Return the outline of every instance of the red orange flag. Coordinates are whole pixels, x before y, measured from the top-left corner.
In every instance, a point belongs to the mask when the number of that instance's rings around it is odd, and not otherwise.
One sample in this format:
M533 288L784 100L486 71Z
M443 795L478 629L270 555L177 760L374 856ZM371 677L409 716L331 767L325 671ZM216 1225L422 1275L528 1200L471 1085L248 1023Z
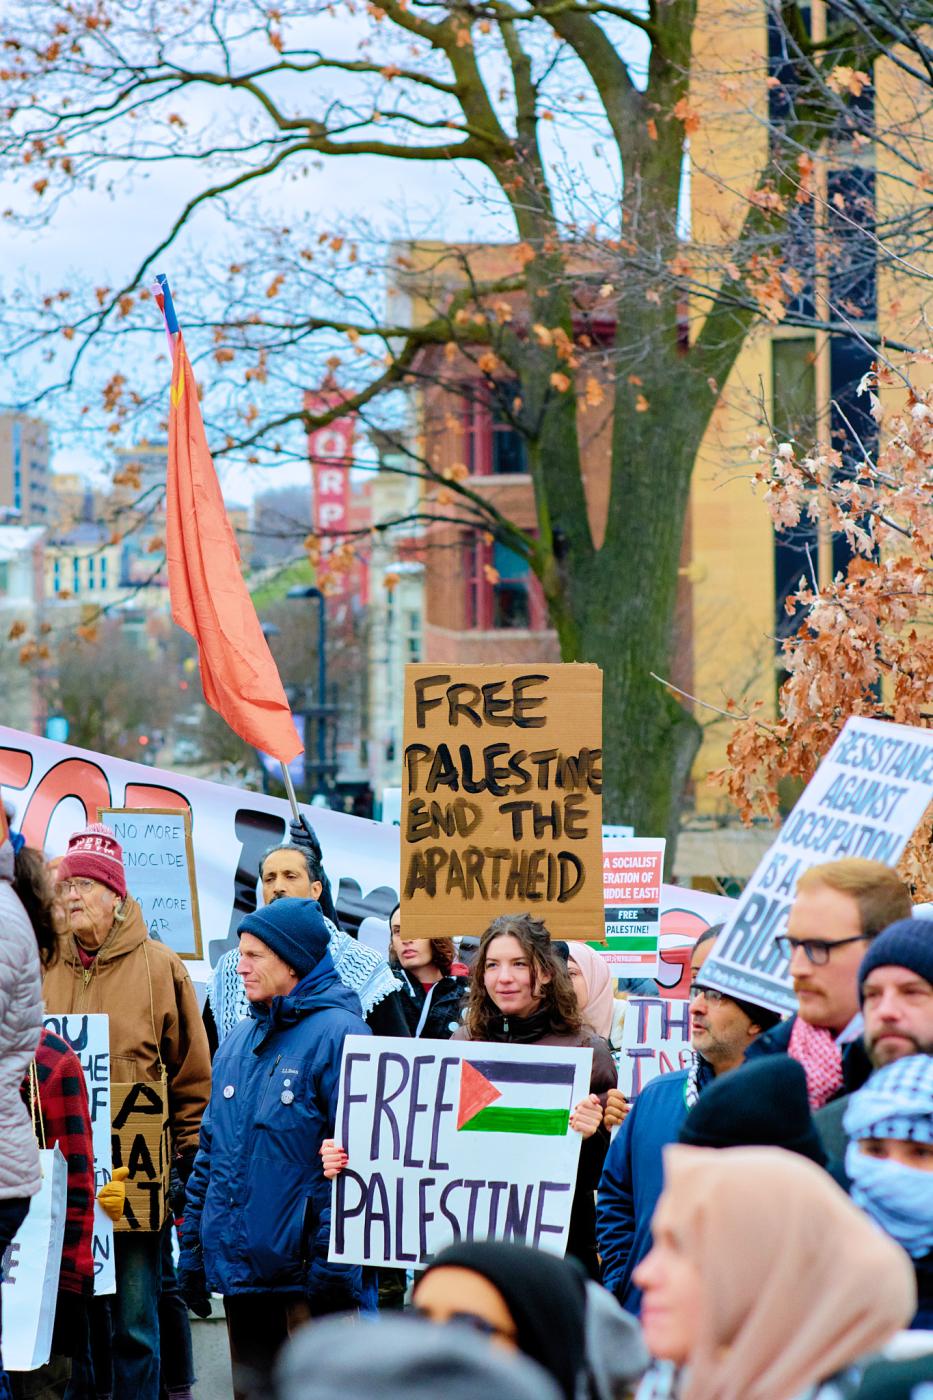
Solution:
M168 454L166 548L172 617L197 640L204 697L242 739L286 764L303 751L280 678L241 573L239 549L224 507L221 490L207 443L194 375L179 331L174 334Z

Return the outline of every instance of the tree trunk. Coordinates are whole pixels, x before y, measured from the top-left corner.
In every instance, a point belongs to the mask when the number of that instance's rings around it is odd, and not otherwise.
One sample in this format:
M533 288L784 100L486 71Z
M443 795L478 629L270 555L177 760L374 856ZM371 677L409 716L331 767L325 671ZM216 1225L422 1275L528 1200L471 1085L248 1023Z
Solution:
M604 812L606 821L630 823L641 836L666 836L668 870L673 861L685 786L700 744L701 730L696 720L650 673L670 678L675 641L674 626L682 539L693 464L707 416L688 391L689 375L682 362L665 365L660 355L645 373L645 392L651 399L649 412L628 412L616 401L613 496L605 542L586 559L570 557L564 561L562 606L552 608L564 660L595 662L604 672Z

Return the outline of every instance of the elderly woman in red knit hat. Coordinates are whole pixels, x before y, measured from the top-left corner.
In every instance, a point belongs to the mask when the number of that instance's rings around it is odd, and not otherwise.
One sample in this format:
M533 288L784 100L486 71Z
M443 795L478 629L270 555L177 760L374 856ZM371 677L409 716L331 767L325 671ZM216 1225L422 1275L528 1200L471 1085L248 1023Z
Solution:
M122 850L111 828L94 823L73 835L56 873L68 923L59 941L59 956L44 974L43 991L48 1013L106 1013L109 1017L111 1079L114 1083L167 1081L170 1144L185 1179L197 1151L200 1121L210 1093L210 1056L193 986L183 963L167 945L151 940L138 902L128 894ZM141 1400L158 1400L160 1383L158 1303L161 1266L161 1233L140 1228L118 1233L115 1238L116 1292L113 1310L114 1394Z

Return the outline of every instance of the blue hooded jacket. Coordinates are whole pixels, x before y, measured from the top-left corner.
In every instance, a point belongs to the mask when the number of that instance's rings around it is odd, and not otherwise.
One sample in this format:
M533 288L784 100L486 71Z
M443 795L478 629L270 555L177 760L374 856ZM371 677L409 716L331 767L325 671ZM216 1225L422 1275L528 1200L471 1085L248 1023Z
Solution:
M632 1273L652 1247L651 1221L663 1188L663 1147L676 1141L687 1114L686 1096L688 1071L680 1070L659 1075L640 1090L609 1148L597 1193L597 1242L602 1264L602 1281L627 1311L638 1315L642 1294L632 1281ZM712 1072L703 1061L699 1081L700 1091L712 1078Z
M255 1005L223 1042L214 1060L212 1097L201 1124L200 1146L187 1187L180 1274L198 1269L202 1261L208 1287L225 1295L248 1293L300 1293L307 1297L314 1314L357 1307L363 1299L361 1267L327 1263L332 1185L324 1176L319 1150L324 1139L334 1134L343 1042L347 1034L370 1035L357 996L342 986L328 952L286 997L275 997L269 1007Z

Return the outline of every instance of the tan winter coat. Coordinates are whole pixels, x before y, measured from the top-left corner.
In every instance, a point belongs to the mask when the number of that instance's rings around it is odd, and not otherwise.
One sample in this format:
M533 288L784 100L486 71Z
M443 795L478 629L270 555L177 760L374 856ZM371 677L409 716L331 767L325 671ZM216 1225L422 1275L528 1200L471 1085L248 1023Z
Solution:
M84 969L70 931L60 939L58 959L44 976L43 992L47 1013L108 1013L110 1020L111 1081L121 1083L160 1079L160 1056L167 1073L169 1096L169 1120L174 1153L197 1148L201 1118L210 1096L211 1071L209 1049L193 985L181 959L165 945L150 939L138 902L128 896L123 905L124 918L115 922L90 969Z

